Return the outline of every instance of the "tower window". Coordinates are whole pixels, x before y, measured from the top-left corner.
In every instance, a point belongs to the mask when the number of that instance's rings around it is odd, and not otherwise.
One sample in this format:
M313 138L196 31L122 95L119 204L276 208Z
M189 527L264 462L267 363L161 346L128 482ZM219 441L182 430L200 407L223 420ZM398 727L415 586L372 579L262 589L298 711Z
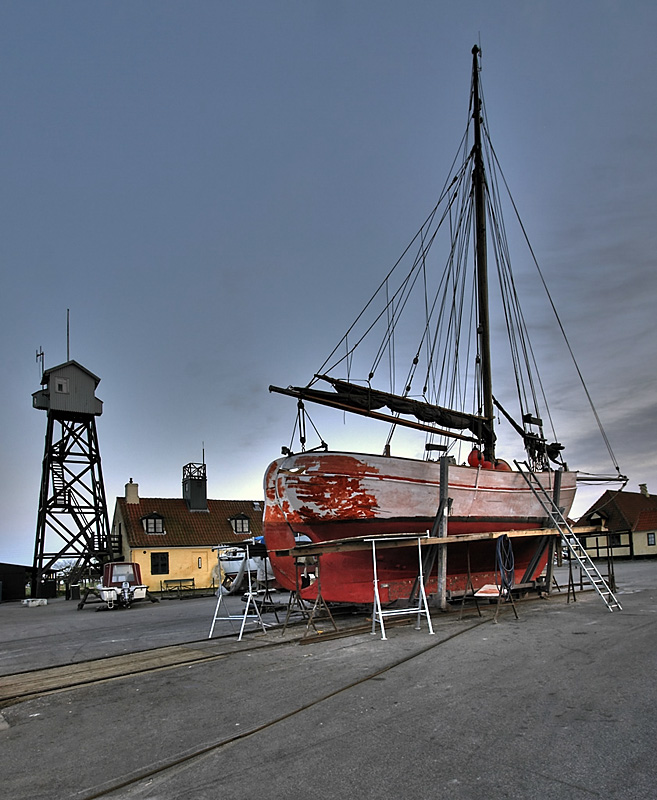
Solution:
M69 382L68 378L64 378L58 377L60 378L55 378L55 393L69 394Z

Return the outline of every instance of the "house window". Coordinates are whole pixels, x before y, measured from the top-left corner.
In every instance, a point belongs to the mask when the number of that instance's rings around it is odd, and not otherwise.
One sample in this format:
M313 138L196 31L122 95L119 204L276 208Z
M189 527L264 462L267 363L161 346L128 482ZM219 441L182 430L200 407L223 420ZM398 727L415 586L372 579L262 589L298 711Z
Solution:
M655 532L649 532L647 535L647 542L648 546L655 546L656 542L656 536Z
M145 532L149 534L164 534L165 532L163 523L163 519L161 516L153 514L143 518L142 523Z
M241 515L230 519L231 525L235 533L250 533L250 522L249 518L245 515Z
M621 535L617 533L610 533L608 538L609 546L614 547L621 547Z
M55 378L55 393L69 394L69 378Z
M155 552L151 554L151 575L162 575L169 574L169 552Z

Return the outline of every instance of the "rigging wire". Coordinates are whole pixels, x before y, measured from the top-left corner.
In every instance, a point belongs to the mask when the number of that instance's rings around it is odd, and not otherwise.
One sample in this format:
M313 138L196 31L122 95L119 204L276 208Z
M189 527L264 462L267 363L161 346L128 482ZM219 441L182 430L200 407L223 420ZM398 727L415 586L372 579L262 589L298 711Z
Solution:
M547 415L552 435L556 441L556 433L546 394L518 296L511 266L511 260L507 236L503 221L498 175L500 175L519 222L519 216L490 136L486 107L483 95L483 87L480 81L480 92L482 100L483 128L484 133L483 142L488 174L492 184L487 186L488 214L497 236L491 238L496 251L496 260L500 290L509 338L510 352L514 369L516 388L522 415L531 408L536 419L540 420L542 416L538 399L538 392L542 399L542 407ZM543 439L543 425L541 420L538 428ZM525 233L525 241L529 243Z
M321 375L331 373L344 362L348 381L363 380L369 385L384 360L387 365L391 393L395 393L395 357L404 337L396 330L413 294L423 292L424 316L418 342L399 393L406 397L422 397L425 402L449 408L466 408L468 396L472 397L472 414L481 416L483 405L481 359L479 352L477 288L466 280L475 235L472 196L472 167L475 149L470 145L474 106L474 79L473 75L467 123L454 159L438 200L417 232L308 385L315 383ZM479 82L483 136L482 146L485 169L486 214L498 276L502 313L507 328L510 358L523 420L522 429L504 412L519 434L525 429L527 447L530 436L544 443L541 407L555 438L556 434L515 283L501 205L501 185L505 189L613 464L620 476L619 467L574 355L490 139L482 86ZM367 337L382 327L383 333L366 378L353 378L355 352ZM440 231L448 227L448 258L433 287L428 277L427 259ZM392 283L393 275L410 259L410 267L396 287ZM421 392L412 388L420 375L423 381ZM465 365L462 358L464 348L470 365L474 354L474 367ZM541 437L529 432L528 426L537 426ZM397 425L393 422L388 437L388 445ZM377 312L374 302L380 302L383 307ZM542 449L540 457L548 462Z
M297 413L290 441L289 448L284 448L284 452L287 456L293 453L293 446L295 435L299 430L299 440L301 448L301 452L306 452L306 444L307 440L306 433L306 422L309 422L320 442L319 449L327 449L327 445L306 409L302 400L298 400L297 405Z
M498 235L493 240L495 246L499 242L503 248L497 258L500 289L508 330L518 394L522 407L528 410L533 407L536 417L540 417L536 385L537 383L543 402L543 406L547 414L553 436L556 440L556 435L544 388L518 296L512 270L507 237L503 224L499 198L500 192L496 189L491 198L491 218ZM491 161L490 172L497 188L498 182L498 172ZM496 155L486 129L486 139L489 149L488 154ZM504 176L500 167L499 171L504 181ZM531 397L531 404L528 397L528 390Z
M443 189L437 202L418 231L381 282L378 287L345 334L319 368L318 373L322 374L335 368L346 358L343 356L330 366L328 366L349 333L351 333L381 292L386 283L397 269L413 246L423 230L430 224L438 210L445 200L452 185L459 181L467 164L462 164L457 173L449 183ZM383 309L372 323L350 349L349 353L353 352L385 313ZM451 172L458 159L458 152L452 163ZM449 209L450 202L446 205Z
M410 270L391 299L387 303L375 323L388 311L390 305L399 297L399 300L393 322L389 323L372 366L369 378L373 377L390 343L396 325L407 303L411 297L421 273L420 266L424 262L426 254L435 240L437 234L445 218L445 214L443 214L427 244L416 256ZM365 335L372 329L372 325ZM422 234L423 228L418 234Z
M548 299L559 328L584 391L588 402L611 460L619 476L621 476L620 468L589 391L560 317L557 310L543 274L521 218L506 181L500 167L500 172L509 198L532 259ZM496 154L492 151L496 162L499 166Z

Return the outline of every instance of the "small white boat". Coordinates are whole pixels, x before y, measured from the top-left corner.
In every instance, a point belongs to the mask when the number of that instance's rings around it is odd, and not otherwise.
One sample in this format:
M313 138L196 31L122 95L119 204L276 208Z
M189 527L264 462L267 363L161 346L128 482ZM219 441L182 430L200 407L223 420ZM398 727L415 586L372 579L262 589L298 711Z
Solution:
M143 584L141 579L140 564L133 562L116 562L104 564L103 572L103 582L96 587L101 600L107 603L108 608L112 609L116 606L129 608L134 601L146 599L147 593L147 586Z
M245 550L240 548L232 548L224 551L219 556L219 561L224 575L229 578L234 579L242 568L245 557ZM254 576L257 572L259 566L258 562L262 559L249 558L248 563L248 569Z

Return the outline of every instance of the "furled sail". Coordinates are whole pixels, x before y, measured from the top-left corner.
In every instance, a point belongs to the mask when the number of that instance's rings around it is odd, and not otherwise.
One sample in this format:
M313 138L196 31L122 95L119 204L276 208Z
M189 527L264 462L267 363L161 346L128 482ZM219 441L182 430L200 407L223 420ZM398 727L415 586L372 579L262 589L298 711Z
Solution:
M413 416L422 423L437 424L453 430L470 430L476 439L457 434L422 426L426 430L430 430L470 441L480 441L488 432L490 436L491 427L484 417L446 408L423 401L378 390L323 375L316 375L315 377L329 382L335 391L323 391L312 386L302 387L289 387L284 390L277 387L270 387L270 391L276 391L294 396L300 399L348 410L361 414L378 416L378 409L387 408L395 414ZM390 419L404 425L404 420L396 418Z
M454 429L461 430L468 429L477 434L485 422L484 417L464 413L410 398L378 390L322 375L318 377L331 383L338 396L343 402L355 405L370 410L374 410L385 406L395 413L411 415L424 422L435 423Z

